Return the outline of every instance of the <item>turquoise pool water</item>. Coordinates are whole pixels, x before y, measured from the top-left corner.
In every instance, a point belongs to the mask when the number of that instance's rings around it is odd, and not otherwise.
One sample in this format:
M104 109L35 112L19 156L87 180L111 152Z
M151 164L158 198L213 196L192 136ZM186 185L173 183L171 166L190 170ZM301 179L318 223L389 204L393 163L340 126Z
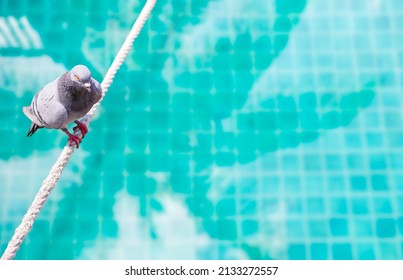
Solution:
M150 20L146 24L124 66L119 72L86 137L70 163L18 254L19 259L403 259L403 30L403 2L399 0L374 1L356 0L209 0L159 0ZM101 1L0 0L0 250L3 251L42 182L67 140L63 132L41 130L31 138L25 138L30 123L22 113L22 106L29 104L36 90L77 64L86 64L93 72L96 79L101 80L145 1Z

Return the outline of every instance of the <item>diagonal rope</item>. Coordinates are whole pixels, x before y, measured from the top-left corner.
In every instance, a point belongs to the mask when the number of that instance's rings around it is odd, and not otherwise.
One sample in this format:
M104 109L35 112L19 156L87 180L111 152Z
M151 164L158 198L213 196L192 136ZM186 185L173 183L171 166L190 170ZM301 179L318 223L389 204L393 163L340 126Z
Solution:
M31 229L35 220L53 189L60 178L64 169L71 157L75 149L74 145L69 147L68 143L64 148L61 154L51 169L49 174L43 182L41 187L27 212L23 218L21 223L16 229L14 234L1 258L3 260L10 260L14 258L22 243ZM147 0L147 1L129 33L126 39L106 74L101 84L103 93L100 101L91 108L87 115L82 118L81 122L87 125L89 124L96 110L109 88L117 72L123 63L132 47L133 42L137 37L155 5L157 0ZM76 135L82 137L80 130L76 130Z

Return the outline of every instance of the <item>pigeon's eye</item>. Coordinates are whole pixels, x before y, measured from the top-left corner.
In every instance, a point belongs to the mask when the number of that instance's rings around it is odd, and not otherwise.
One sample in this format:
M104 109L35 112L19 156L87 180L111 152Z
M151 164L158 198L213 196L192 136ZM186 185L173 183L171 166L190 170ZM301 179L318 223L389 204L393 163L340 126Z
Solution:
M75 76L75 77L79 82L80 78L76 75Z

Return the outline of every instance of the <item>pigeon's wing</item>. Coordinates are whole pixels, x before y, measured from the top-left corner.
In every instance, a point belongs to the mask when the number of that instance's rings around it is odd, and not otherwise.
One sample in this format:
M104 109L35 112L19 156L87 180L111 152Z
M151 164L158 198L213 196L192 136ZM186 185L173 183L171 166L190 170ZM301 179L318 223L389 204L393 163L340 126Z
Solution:
M41 123L38 119L33 112L32 107L30 106L27 106L23 107L23 113L35 124L40 125Z
M55 88L55 80L47 85L35 95L32 101L30 108L30 112L33 117L37 120L33 122L40 126L50 128L52 128L48 123L46 118L44 118L44 115L48 109L52 106L52 100L54 100L56 91L57 91L57 88Z
M69 121L68 120L68 111L55 95L57 95L58 88L57 87L57 83L53 83L55 84L50 84L46 87L44 89L41 93L38 98L37 105L37 110L38 114L41 118L41 120L45 123L48 128L53 128L57 129L64 128L68 125Z
M23 107L23 111L24 113L32 122L40 127L48 127L47 123L43 120L41 113L42 110L41 110L43 99L42 95L43 89L37 93L34 97L32 101L30 106Z
M44 87L41 91L37 93L32 101L31 106L23 108L23 110L26 116L31 119L31 121L41 127L52 128L56 129L60 128L65 127L68 114L67 110L64 107L55 97L57 93L57 79Z
M42 119L46 122L47 126L47 127L56 129L65 128L66 128L69 122L69 114L65 107L58 101L55 99L53 99L47 103L46 104L46 110L42 110L41 115L42 115ZM42 107L45 108L45 105Z

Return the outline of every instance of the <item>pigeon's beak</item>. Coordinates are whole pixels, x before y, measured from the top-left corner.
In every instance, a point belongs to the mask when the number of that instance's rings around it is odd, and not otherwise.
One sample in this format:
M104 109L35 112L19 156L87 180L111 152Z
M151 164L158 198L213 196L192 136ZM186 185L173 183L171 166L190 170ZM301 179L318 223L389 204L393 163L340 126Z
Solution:
M91 84L89 83L85 83L84 85L89 91L90 89Z

